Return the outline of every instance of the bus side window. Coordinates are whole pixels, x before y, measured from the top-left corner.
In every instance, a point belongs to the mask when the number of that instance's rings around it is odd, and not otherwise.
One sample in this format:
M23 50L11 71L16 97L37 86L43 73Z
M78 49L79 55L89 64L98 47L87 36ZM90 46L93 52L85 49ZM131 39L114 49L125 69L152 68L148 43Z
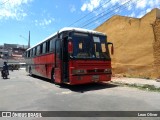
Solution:
M40 46L41 45L37 46L37 55L40 55Z
M36 48L36 55L38 55L38 45Z
M41 44L40 47L40 54L43 54L43 44Z
M54 38L50 40L50 52L54 51L55 47L55 38Z
M44 55L46 52L46 43L47 42L43 43L43 47L42 52Z
M47 41L46 44L46 52L48 53L50 49L50 41Z
M30 49L28 52L28 59L30 56Z
M37 47L35 47L35 57L37 54Z
M50 42L50 47L49 51L50 53L53 49L52 42L53 40L52 39L48 42Z
M33 49L29 50L32 51L30 53L30 57L34 56L33 55Z
M33 48L33 55L32 55L34 58L35 54L35 48Z
M32 49L30 49L30 57L32 57Z

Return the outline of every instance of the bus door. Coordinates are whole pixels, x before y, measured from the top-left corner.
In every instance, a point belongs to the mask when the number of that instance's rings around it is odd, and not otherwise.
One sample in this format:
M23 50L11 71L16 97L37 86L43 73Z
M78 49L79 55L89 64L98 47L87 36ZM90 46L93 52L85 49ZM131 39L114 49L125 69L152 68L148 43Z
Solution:
M68 40L67 42L68 37L64 37L66 38L63 38L62 45L62 81L65 82L69 82L68 78L69 74L68 76L69 73L68 70L69 72L68 65Z
M55 67L54 71L55 79L55 83L61 83L61 71L62 73L61 68L61 39L57 39L55 42Z

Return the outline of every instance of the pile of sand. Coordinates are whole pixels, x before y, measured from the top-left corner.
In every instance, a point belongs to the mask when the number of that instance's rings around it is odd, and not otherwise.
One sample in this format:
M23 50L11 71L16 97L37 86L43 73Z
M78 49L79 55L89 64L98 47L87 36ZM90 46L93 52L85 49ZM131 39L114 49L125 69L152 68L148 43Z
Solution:
M98 31L106 33L108 37L108 41L113 42L114 46L115 53L111 56L112 58L112 63L113 73L116 74L122 74L128 76L137 77L152 78L156 78L160 77L160 18L160 10L158 9L153 9L153 10L141 18L140 19L136 18L127 17L121 16L116 15L111 18L95 29Z

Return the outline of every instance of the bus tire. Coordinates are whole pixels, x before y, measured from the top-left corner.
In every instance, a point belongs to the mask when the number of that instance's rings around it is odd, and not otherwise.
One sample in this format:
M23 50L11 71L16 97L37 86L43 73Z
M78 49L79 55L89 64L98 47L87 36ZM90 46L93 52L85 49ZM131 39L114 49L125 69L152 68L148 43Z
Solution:
M29 69L29 76L32 76L32 70L30 66Z
M54 83L55 83L55 76L54 69L52 69L51 76L51 82Z

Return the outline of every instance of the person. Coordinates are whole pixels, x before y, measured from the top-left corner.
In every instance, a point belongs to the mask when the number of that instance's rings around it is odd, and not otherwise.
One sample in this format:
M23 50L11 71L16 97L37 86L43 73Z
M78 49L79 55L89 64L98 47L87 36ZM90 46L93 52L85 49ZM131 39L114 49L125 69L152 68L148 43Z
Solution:
M7 62L4 62L3 68L1 72L6 70L9 76L9 72Z

